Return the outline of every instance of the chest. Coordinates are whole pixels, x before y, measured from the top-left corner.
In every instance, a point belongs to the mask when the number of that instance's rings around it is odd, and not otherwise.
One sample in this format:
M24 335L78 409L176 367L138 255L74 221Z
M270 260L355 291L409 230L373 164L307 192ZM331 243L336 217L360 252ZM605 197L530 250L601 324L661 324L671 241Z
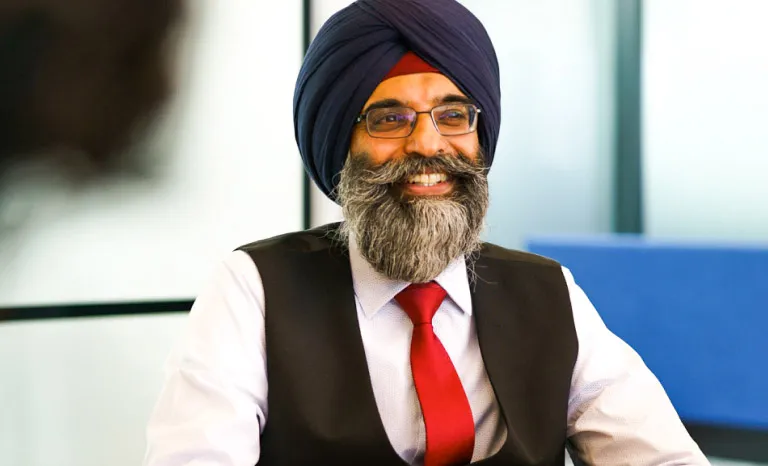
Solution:
M403 464L386 434L372 382L378 377L386 383L406 379L408 332L397 331L403 322L388 321L361 323L353 291L348 261L330 260L326 252L313 259L309 254L292 264L283 257L277 267L266 266L269 257L254 257L262 271L267 307L265 320L269 385L269 418L262 436L262 464ZM567 403L577 344L567 289L559 269L524 266L480 259L475 267L482 278L472 290L472 315L467 325L446 325L446 331L457 333L458 366L483 367L509 434L500 451L482 464L545 465L562 464L566 438ZM301 283L301 294L286 284Z

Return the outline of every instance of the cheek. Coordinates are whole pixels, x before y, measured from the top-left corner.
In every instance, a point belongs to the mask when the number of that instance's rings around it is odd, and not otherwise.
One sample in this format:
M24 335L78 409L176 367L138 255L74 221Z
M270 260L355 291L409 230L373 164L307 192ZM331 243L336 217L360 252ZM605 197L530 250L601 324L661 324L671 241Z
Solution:
M350 145L350 152L353 154L365 153L376 166L398 157L403 153L403 143L404 139L383 139L371 138L364 130L354 132Z
M479 149L479 140L476 133L455 137L451 141L451 145L456 151L461 153L473 160L477 160Z
M365 132L360 130L359 125L353 132L350 142L349 149L350 153L355 154L365 152L367 152L367 148L365 146L364 136Z

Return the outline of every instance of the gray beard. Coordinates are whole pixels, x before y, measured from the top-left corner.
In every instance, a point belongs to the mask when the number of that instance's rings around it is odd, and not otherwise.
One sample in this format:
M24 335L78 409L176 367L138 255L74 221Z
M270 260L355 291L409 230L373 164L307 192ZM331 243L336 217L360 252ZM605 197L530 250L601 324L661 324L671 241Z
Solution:
M481 245L480 239L488 206L487 170L482 165L463 156L440 155L429 157L410 155L401 161L386 163L377 167L371 164L366 154L350 154L342 170L337 194L342 207L345 220L339 232L341 240L347 242L353 237L361 254L376 271L392 279L416 283L428 282L434 279L452 262L464 254L468 261ZM438 197L421 197L401 196L393 187L393 183L403 182L409 175L422 173L425 168L449 174L454 182L454 189L449 195ZM481 152L477 160L484 159Z

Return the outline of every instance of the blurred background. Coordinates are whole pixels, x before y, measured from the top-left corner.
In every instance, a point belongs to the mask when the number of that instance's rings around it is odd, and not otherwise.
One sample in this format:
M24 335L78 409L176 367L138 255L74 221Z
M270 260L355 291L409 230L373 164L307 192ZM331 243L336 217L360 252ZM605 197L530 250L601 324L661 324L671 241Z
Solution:
M304 177L291 126L293 87L305 48L324 20L351 1L323 0L195 2L127 0L0 0L0 464L31 466L128 466L142 463L144 429L161 384L164 359L182 331L190 304L225 254L243 243L340 219L340 211ZM571 268L610 328L635 347L664 384L692 434L717 465L768 464L768 338L768 136L768 3L764 0L462 0L486 26L497 49L502 73L502 132L490 178L491 200L486 239L501 245L549 255Z

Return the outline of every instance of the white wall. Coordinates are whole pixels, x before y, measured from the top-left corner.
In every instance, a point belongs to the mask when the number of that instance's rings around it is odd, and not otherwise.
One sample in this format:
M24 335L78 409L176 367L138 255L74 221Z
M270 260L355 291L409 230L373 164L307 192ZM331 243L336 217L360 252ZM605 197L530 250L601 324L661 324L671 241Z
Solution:
M78 194L55 189L42 193L49 180L41 180L35 204L37 214L16 234L0 235L0 305L193 297L222 255L246 242L300 228L302 211L301 165L293 134L292 119L293 87L302 54L302 14L300 2L285 2L267 5L247 0L230 0L226 2L192 2L191 25L187 39L188 58L179 77L180 90L169 117L152 148L168 156L163 175L153 183L124 182L95 187Z
M178 314L32 321L0 324L0 464L19 466L136 466L142 463L145 447L145 428L163 380L163 363L175 340L179 337L186 318L186 313Z
M645 222L649 236L716 239L765 242L768 238L768 185L765 181L768 165L768 2L760 0L646 0L645 5L644 34L644 157L643 162Z
M487 29L496 48L502 75L502 128L493 168L490 175L491 201L486 239L508 247L522 248L526 237L534 234L553 233L593 233L611 231L611 217L613 126L613 86L614 6L612 0L463 0L463 4L479 17ZM318 224L340 218L339 210L317 191L312 222ZM313 20L317 26L334 12L351 2L344 0L323 0L314 2Z

